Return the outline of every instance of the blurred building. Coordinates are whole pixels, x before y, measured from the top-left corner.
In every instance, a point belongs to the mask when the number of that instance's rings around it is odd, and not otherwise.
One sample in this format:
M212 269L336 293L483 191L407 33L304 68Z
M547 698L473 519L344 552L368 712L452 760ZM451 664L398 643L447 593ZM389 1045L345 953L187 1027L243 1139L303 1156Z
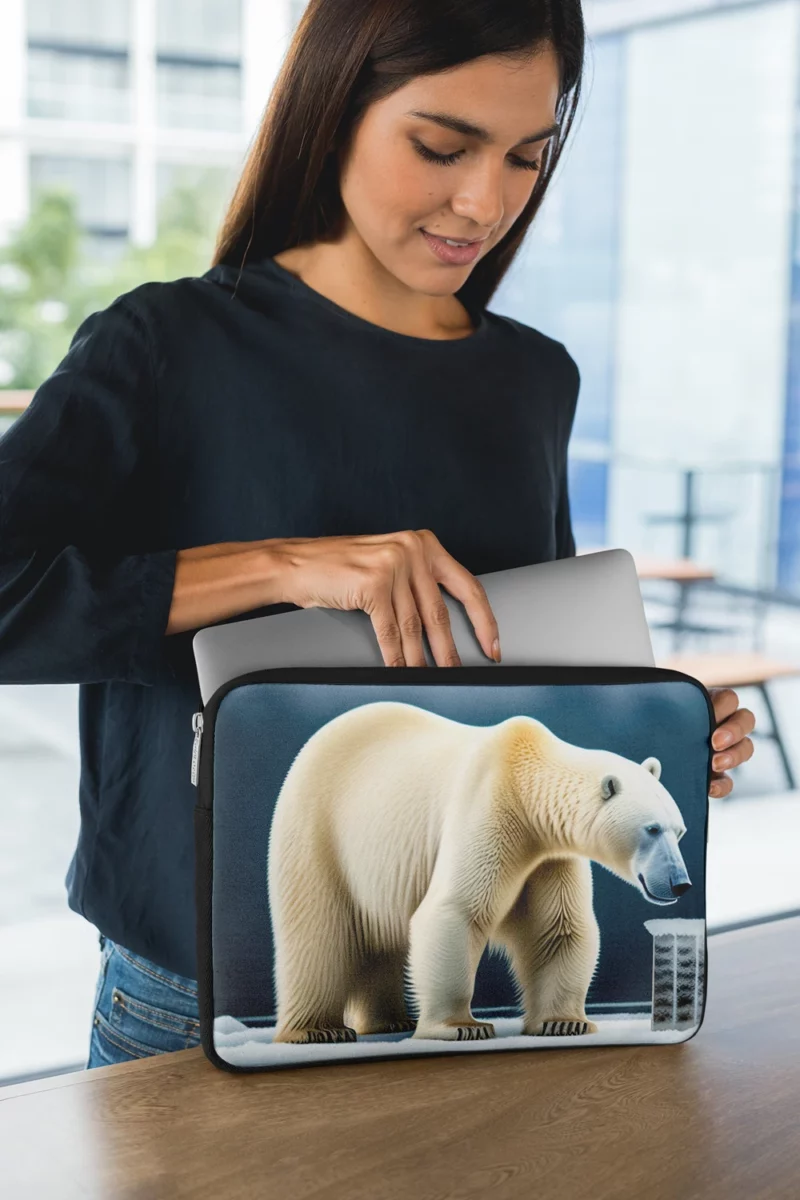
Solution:
M97 254L112 254L126 239L145 246L155 237L158 202L173 185L211 178L223 196L233 187L248 143L256 127L289 38L293 17L291 0L1 0L0 15L0 242L12 226L25 219L36 186L59 182L74 188L80 218Z

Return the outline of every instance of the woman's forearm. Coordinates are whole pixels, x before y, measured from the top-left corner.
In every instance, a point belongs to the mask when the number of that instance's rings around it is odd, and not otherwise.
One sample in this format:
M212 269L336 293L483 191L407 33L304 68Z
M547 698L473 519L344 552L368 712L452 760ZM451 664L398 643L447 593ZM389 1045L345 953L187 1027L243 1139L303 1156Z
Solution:
M271 604L280 603L285 599L282 585L288 565L285 558L277 553L279 538L259 541L219 543L179 551L177 555L173 596L166 631L167 635L198 628Z

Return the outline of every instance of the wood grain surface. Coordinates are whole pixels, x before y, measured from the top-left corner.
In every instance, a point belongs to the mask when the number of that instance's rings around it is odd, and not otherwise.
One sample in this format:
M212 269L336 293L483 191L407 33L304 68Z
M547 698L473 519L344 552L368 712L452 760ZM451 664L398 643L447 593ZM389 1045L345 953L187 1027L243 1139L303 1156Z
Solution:
M215 1069L197 1049L10 1087L0 1091L0 1192L5 1200L100 1200L300 1198L323 1200L456 1200L800 1200L800 918L790 918L709 937L707 1015L693 1039L677 1046L571 1048L321 1066L239 1076Z

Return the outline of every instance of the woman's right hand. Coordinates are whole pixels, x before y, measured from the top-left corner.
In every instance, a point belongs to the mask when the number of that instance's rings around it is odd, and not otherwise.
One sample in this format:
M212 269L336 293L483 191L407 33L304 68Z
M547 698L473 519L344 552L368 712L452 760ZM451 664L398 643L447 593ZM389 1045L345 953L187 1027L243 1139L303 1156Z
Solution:
M280 563L281 599L303 608L318 607L346 610L359 609L369 614L386 666L427 666L421 634L424 627L437 666L461 666L450 626L449 612L438 585L463 603L486 656L500 662L499 644L493 654L493 643L500 638L497 623L481 582L447 552L430 529L418 529L387 534L269 539L269 548Z

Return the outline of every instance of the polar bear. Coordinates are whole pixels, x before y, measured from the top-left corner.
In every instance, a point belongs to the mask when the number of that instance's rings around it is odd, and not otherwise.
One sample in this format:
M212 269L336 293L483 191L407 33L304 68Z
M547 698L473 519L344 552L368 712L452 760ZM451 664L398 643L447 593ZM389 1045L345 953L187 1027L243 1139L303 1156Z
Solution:
M347 1042L365 1034L412 1031L415 1038L455 1040L493 1038L494 1025L473 1019L470 1007L478 964L486 944L508 955L527 1035L595 1033L583 1007L598 959L601 934L593 911L591 860L599 862L655 904L672 904L691 886L678 843L686 830L678 806L660 781L661 765L653 756L640 764L604 749L586 749L561 740L538 719L518 714L491 726L470 726L405 702L381 701L358 706L325 723L299 750L280 789L269 834L267 881L275 948L276 1042ZM410 1018L403 995L406 977L419 1013Z

